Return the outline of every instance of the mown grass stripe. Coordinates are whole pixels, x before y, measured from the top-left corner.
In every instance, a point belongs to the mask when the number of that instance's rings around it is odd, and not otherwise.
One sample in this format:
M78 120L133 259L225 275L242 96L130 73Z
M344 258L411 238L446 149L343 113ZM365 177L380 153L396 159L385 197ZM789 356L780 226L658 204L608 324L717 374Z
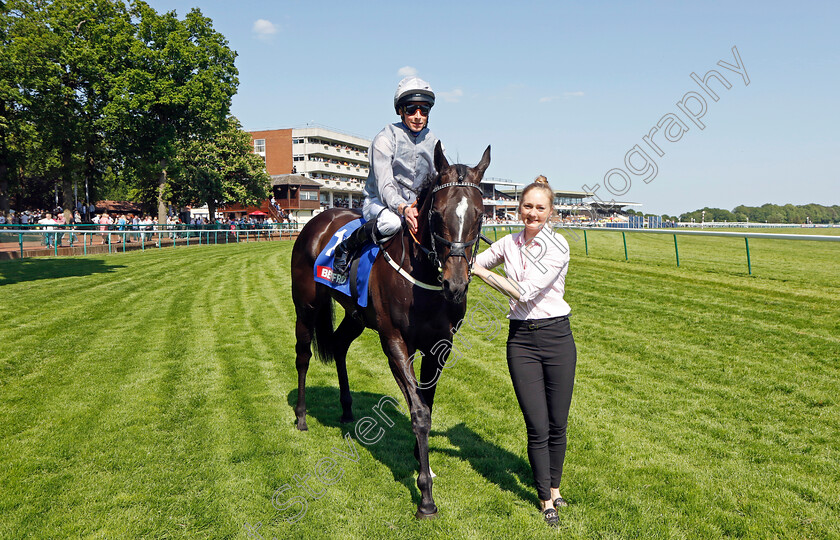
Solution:
M430 447L440 519L417 523L411 515L417 498L409 419L399 414L378 445L356 444L358 462L338 458L343 477L313 497L296 484L295 476L314 475L318 460L332 456L353 426L341 426L335 367L313 361L308 377L309 433L294 430L292 406L296 395L288 243L275 242L140 252L87 258L0 263L0 302L18 306L0 329L0 537L244 537L243 524L261 522L263 538L331 537L410 538L495 537L524 538L555 537L540 521L527 460L524 425L512 391L504 357L506 302L471 287L471 323L455 340L465 356L443 372L437 395ZM807 257L794 245L758 241L756 277L732 268L726 258L738 249L708 241L686 245L688 261L694 248L715 255L676 269L669 249L628 234L629 263L618 245L615 260L593 257L574 244L567 288L579 357L563 495L574 504L562 514L563 537L840 537L836 492L840 491L838 299L835 250ZM375 334L367 331L351 348L348 368L357 419L368 414L384 394L400 397ZM272 494L285 483L309 502L305 518L292 524L271 503ZM778 273L761 264L766 246Z

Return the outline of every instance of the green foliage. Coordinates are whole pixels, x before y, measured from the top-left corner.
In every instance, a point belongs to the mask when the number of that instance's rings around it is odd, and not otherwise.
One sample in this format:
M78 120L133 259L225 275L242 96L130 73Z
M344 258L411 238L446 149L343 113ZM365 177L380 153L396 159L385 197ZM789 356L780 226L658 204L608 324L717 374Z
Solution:
M250 135L242 130L239 121L234 117L228 117L226 130L218 132L207 138L197 138L186 141L179 141L176 145L177 153L170 167L170 184L172 191L173 201L180 205L187 205L207 203L212 217L216 205L233 201L249 204L256 204L268 197L270 177L265 171L264 161L259 155L254 154Z
M33 139L34 134L25 121L23 115L26 97L22 84L26 70L18 58L21 51L19 39L31 23L28 17L32 11L27 4L18 0L11 0L0 8L0 213L6 213L9 207L9 197L20 190L20 167L25 163L26 147Z
M135 191L153 197L149 184L154 184L167 161L173 158L177 141L202 137L206 138L223 129L238 82L233 53L224 37L213 29L212 22L195 8L180 20L173 11L161 15L142 1L132 3L129 9L122 0L10 0L0 16L0 200L4 181L14 180L19 189L27 184L18 177L48 176L61 179L66 207L71 183L86 180L94 194L115 189L105 186L108 170L122 181L136 180L120 192Z
M179 20L174 10L160 15L143 1L132 4L132 15L136 22L136 36L131 48L129 67L117 75L115 93L108 109L122 144L147 161L157 162L174 158L176 141L197 137L205 137L225 128L225 122L238 82L234 60L237 54L228 48L226 39L213 29L211 20L203 16L198 8L191 10L184 20Z
M699 223L705 210L705 221L723 221L784 223L795 224L803 224L807 222L821 224L835 223L840 222L840 205L826 206L815 204L799 205L787 204L783 206L768 203L758 207L752 207L740 205L730 211L722 209L706 207L692 212L685 213L680 216L680 221L690 221L692 218Z

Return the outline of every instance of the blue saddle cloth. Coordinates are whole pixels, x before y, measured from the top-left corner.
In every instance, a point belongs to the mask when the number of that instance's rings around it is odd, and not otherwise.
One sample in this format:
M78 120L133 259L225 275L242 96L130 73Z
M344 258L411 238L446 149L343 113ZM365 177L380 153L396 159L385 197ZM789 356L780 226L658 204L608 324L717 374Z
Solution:
M343 239L347 237L364 223L364 219L360 218L347 223L339 229L327 243L325 247L316 259L314 269L314 281L321 283L346 295L352 297L351 279L346 280L344 284L338 285L331 281L335 248ZM379 251L379 246L370 242L362 250L358 258L359 262L356 277L357 304L362 307L367 307L369 278L373 263Z

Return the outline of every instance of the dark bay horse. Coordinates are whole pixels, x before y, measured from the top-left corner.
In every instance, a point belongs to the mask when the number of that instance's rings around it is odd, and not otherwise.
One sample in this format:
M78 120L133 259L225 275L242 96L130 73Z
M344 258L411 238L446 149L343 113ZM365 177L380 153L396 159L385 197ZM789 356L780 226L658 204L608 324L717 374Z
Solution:
M415 456L419 462L418 487L422 496L415 516L419 518L434 517L438 511L432 496L432 475L429 467L428 440L438 371L447 359L454 333L465 315L467 290L483 218L483 199L479 184L490 162L489 145L477 166L449 165L438 143L435 149L435 168L438 173L421 188L417 202L419 212L416 242L405 229L383 244L370 275L368 307L360 309L354 300L314 280L314 261L336 231L350 221L360 217L360 212L346 209L329 209L308 222L295 242L291 258L292 294L296 310L296 365L298 373L298 399L295 409L298 430L306 430L305 380L310 361L312 341L320 359L325 362L335 361L339 379L342 422L351 422L353 418L346 366L346 356L349 346L367 327L377 331L394 377L407 402L413 431L416 437ZM333 329L333 299L345 309L345 315L337 328ZM412 366L416 351L422 353L419 385ZM449 348L435 345L449 342Z

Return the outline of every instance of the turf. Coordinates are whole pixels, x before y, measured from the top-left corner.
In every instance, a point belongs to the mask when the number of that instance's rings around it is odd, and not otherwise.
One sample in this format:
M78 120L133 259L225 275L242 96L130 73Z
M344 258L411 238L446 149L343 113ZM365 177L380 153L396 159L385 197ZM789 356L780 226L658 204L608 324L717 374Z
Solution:
M430 443L439 519L419 522L412 517L418 499L408 418L388 410L395 422L375 445L354 438L353 425L341 425L335 368L313 361L308 378L309 432L295 431L292 407L297 396L289 270L290 242L211 246L76 258L19 260L0 264L0 538L175 538L549 538L768 538L840 538L840 309L840 243L750 240L753 274L748 276L742 239L679 238L681 267L675 267L672 236L627 235L630 261L625 263L620 232L588 233L590 256L574 239L567 287L579 357L562 494L572 505L561 512L561 530L549 531L540 521L527 460L524 429L504 361L505 301L482 286L472 286L467 327L455 342L461 357L441 376ZM400 397L374 333L368 331L350 348L349 373L356 417L366 417L383 397Z

